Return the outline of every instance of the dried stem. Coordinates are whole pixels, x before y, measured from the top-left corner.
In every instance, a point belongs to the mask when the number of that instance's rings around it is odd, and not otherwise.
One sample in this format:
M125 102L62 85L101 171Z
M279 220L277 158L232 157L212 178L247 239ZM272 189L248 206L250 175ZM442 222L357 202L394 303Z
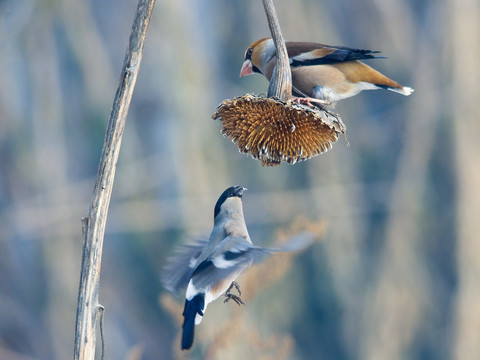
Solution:
M283 39L279 23L273 3L273 0L263 0L263 3L271 33L277 52L277 64L274 69L270 82L267 94L268 97L276 97L282 100L289 100L292 96L292 81L290 65L284 39Z
M95 359L96 332L99 313L101 306L98 302L98 293L104 232L114 180L115 170L128 111L136 80L143 54L143 50L150 20L156 0L139 0L126 54L107 129L96 180L93 197L88 216L82 219L84 242L81 274L79 288L75 336L74 359Z

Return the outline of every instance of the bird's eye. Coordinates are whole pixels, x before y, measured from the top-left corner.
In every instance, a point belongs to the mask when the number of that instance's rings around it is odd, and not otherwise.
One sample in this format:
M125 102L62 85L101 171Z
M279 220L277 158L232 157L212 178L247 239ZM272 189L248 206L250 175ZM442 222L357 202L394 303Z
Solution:
M247 50L246 57L250 58L248 57L252 57L251 56L253 52L253 48L250 48Z

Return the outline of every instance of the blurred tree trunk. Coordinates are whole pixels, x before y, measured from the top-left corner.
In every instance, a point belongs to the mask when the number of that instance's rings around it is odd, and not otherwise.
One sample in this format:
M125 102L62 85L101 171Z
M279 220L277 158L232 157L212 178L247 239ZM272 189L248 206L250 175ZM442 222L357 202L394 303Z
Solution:
M393 184L389 207L389 217L386 225L385 244L380 257L380 263L376 271L377 277L373 280L366 303L364 322L362 358L369 359L401 359L412 358L417 350L415 342L422 331L422 327L427 320L433 301L430 273L426 259L424 233L427 226L425 222L432 210L424 200L427 192L432 153L435 149L437 128L441 114L442 105L441 100L443 92L440 82L439 74L441 67L433 68L431 64L439 61L434 49L440 45L431 41L430 37L418 28L405 29L407 39L415 37L418 43L415 47L406 41L407 51L416 53L416 63L411 65L412 78L416 80L416 84L412 84L416 91L409 99L405 116L406 127L401 154L399 156L396 176ZM409 16L401 18L409 24L414 16L413 9L405 8L403 14Z
M392 189L385 238L385 244L380 257L381 261L376 272L378 277L374 280L369 298L366 304L365 329L362 335L366 346L361 358L370 359L400 359L411 358L415 339L429 305L430 284L422 250L423 242L422 237L424 214L428 209L422 200L426 191L428 170L435 138L435 126L439 113L431 110L440 108L438 89L435 79L436 72L430 71L432 60L429 47L425 42L415 74L415 79L423 79L424 92L420 95L418 91L410 99L406 119L407 124L404 144L397 168L397 173Z
M480 28L480 3L476 0L451 0L451 14L452 24L451 33L453 64L453 78L451 100L454 116L456 148L457 192L457 255L458 277L458 292L456 300L453 358L458 359L480 359L480 233L479 229L480 213L480 120L480 109L478 104L480 97L480 89L479 85L480 73L478 63L480 55L480 44L479 40Z

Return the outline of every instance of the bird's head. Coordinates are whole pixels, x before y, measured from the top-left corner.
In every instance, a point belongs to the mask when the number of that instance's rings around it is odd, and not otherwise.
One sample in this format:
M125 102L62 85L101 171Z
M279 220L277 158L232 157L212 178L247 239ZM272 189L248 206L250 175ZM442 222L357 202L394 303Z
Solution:
M263 38L256 41L250 45L247 49L245 53L245 59L240 72L240 77L241 77L255 73L265 74L265 67L268 62L275 56L276 50L272 38Z
M242 211L242 203L241 201L243 194L247 189L241 186L236 185L228 188L221 195L217 201L214 211L214 220L218 216L223 214L227 215L230 213L235 212Z

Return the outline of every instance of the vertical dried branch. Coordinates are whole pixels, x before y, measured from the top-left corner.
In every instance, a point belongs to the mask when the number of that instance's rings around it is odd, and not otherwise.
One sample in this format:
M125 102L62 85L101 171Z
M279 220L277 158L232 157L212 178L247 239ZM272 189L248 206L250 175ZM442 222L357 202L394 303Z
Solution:
M282 100L289 100L292 96L292 82L290 65L284 39L282 35L279 23L273 3L273 0L263 0L263 3L272 37L277 50L277 64L274 69L267 93L268 98L274 96Z
M111 114L106 133L96 180L93 197L88 216L82 220L83 226L84 243L77 312L75 338L74 359L94 359L95 355L97 321L100 307L98 303L98 294L104 233L117 162L127 114L143 54L143 50L150 20L156 0L139 0L119 83L115 96Z

